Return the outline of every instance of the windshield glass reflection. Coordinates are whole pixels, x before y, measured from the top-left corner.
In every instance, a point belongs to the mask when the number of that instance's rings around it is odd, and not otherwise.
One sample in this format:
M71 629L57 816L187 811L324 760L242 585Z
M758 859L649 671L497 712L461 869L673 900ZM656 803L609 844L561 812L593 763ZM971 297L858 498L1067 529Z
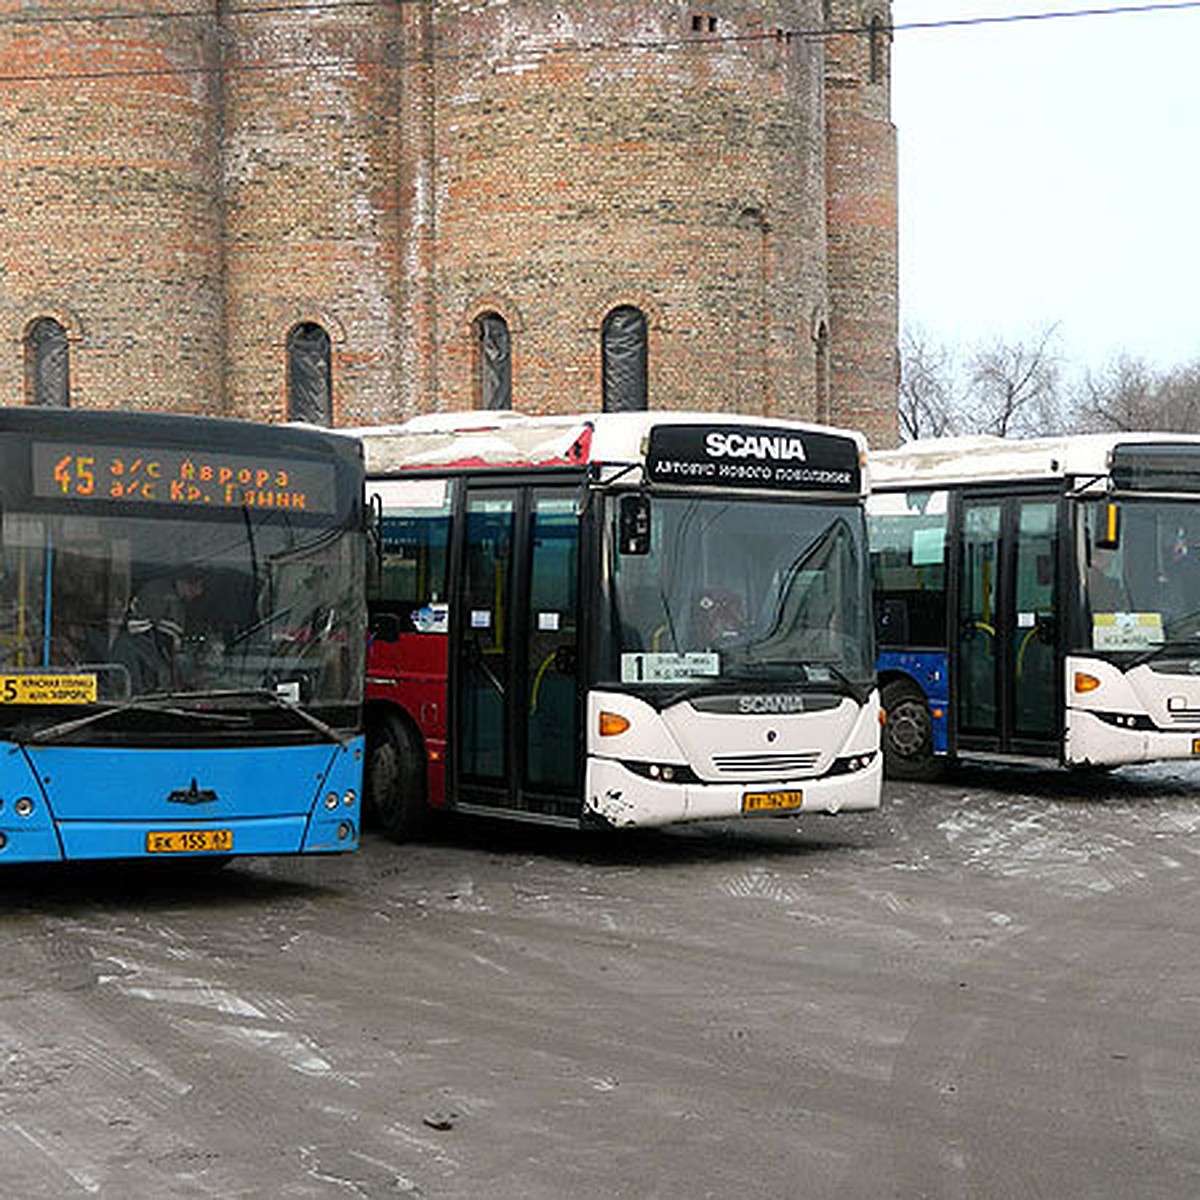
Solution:
M3 513L0 559L0 669L21 676L74 674L87 681L82 700L119 701L148 695L259 691L310 706L353 704L361 688L363 611L354 583L363 571L359 539L293 522L285 513L246 511L239 520L83 516L7 511ZM20 710L0 706L0 721Z
M608 552L613 572L608 614L614 651L606 667L609 677L627 686L712 682L722 684L764 680L868 683L873 670L870 621L868 617L862 513L852 506L808 505L771 501L653 496L651 504L648 552L621 554L618 498L610 498Z
M1194 502L1152 501L1121 502L1119 544L1112 548L1096 546L1097 530L1106 506L1099 501L1086 506L1079 556L1080 577L1087 610L1089 648L1102 650L1143 651L1172 644L1192 645L1200 640L1200 512Z

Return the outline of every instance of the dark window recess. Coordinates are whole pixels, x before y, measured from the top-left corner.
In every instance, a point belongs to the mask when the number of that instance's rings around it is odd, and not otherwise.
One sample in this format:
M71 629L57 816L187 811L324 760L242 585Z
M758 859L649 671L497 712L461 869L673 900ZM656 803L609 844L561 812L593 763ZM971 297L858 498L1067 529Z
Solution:
M602 329L602 368L603 410L608 412L643 411L648 408L647 385L647 322L643 311L631 306L621 306L612 310L605 319Z
M63 325L51 318L39 318L28 328L25 345L27 384L27 396L30 404L43 407L68 407L70 400L69 355L67 335Z
M328 427L332 422L331 342L328 334L318 323L306 322L296 326L289 335L287 347L288 359L288 415L290 420Z
M508 325L504 318L495 313L486 313L477 320L479 386L481 408L488 410L510 410L512 406L512 379L511 340Z

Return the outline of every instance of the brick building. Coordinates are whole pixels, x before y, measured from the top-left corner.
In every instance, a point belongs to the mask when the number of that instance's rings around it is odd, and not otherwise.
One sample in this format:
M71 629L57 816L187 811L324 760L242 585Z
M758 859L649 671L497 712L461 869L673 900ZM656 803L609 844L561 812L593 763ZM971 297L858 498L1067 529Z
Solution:
M0 10L0 233L0 401L219 413L276 421L295 413L343 425L396 420L421 411L510 404L528 412L630 407L723 409L828 420L861 428L880 444L894 442L897 287L895 138L889 115L889 5L883 0L703 1L702 5L601 0L582 5L523 0L381 0L371 3L197 5L179 0L115 8L98 0L49 0Z

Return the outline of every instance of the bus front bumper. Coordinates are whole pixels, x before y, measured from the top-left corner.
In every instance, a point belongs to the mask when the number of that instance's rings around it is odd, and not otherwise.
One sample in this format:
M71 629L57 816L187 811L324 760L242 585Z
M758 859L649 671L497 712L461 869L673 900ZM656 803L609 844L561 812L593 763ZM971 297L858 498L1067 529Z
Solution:
M583 821L615 828L647 827L708 820L747 819L874 810L881 804L882 756L876 752L867 765L855 772L798 780L773 780L750 783L676 783L647 779L614 760L592 757L588 760Z
M1200 730L1165 730L1123 726L1120 714L1109 717L1075 709L1068 709L1066 716L1066 734L1064 744L1064 761L1066 766L1114 766L1167 760L1200 759Z

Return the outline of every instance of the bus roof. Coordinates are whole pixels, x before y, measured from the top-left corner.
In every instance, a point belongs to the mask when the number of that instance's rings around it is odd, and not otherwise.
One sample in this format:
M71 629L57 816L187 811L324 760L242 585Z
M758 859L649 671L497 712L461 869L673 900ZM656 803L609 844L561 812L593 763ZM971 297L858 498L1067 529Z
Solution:
M1051 437L1021 440L982 435L915 440L893 450L875 451L869 454L872 488L882 489L919 484L944 484L1027 479L1053 479L1106 476L1111 468L1112 451L1118 446L1148 445L1161 446L1179 445L1200 449L1200 436L1174 433L1130 432Z
M402 424L359 428L351 431L362 440L369 475L384 475L431 468L458 469L477 467L580 467L590 464L631 464L645 461L647 440L652 429L668 426L744 427L757 430L817 434L845 438L855 446L860 457L866 453L866 439L857 432L789 420L737 414L682 411L653 411L535 416L518 413L475 410L421 415Z

